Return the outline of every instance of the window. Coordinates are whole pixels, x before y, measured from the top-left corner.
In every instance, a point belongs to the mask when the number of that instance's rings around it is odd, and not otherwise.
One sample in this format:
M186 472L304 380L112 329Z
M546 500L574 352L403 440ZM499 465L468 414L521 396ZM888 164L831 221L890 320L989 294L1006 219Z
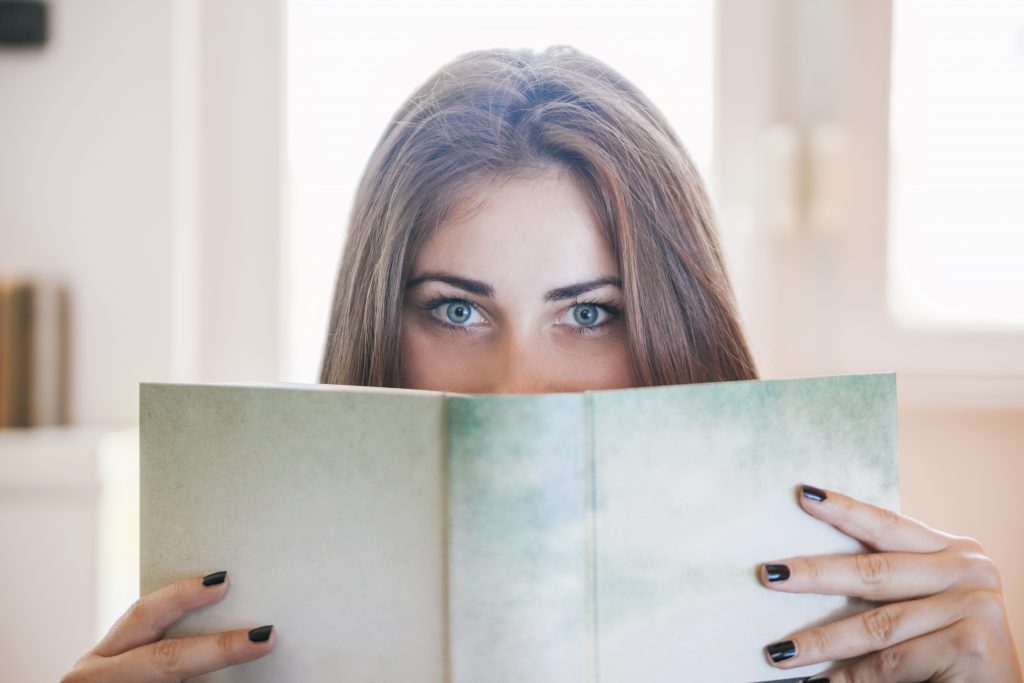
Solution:
M979 3L900 0L894 4L891 109L891 166L889 243L889 304L897 322L916 327L972 328L1024 328L1024 62L1024 4L1016 0L989 0Z

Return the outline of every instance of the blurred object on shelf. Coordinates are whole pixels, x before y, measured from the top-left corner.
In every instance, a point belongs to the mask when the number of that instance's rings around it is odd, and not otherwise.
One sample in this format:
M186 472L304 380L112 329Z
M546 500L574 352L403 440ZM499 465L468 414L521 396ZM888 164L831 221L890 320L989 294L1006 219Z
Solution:
M45 279L0 277L0 428L62 425L68 422L69 308L67 291L61 284Z
M48 32L48 16L47 7L44 3L37 0L0 0L0 45L15 47L29 47L40 46L46 43Z

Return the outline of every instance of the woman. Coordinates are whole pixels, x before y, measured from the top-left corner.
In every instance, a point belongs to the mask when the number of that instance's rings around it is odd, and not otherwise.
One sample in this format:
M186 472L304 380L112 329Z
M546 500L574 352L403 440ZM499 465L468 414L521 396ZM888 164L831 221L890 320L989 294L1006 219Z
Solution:
M490 51L467 54L441 69L396 114L371 158L357 194L339 277L321 376L321 382L472 392L548 392L757 378L756 371L741 330L703 186L684 149L659 112L634 86L603 64L566 47L541 53ZM809 485L800 500L805 511L864 542L876 552L855 556L826 556L768 560L760 572L765 589L859 596L885 604L864 614L790 635L765 646L766 657L781 668L867 655L849 667L828 673L830 681L1021 681L1021 674L1004 609L998 571L975 541L938 532L912 520ZM269 654L277 636L272 627L177 639L160 639L164 629L190 610L216 602L227 591L227 577L223 572L185 580L142 597L64 681L175 681Z

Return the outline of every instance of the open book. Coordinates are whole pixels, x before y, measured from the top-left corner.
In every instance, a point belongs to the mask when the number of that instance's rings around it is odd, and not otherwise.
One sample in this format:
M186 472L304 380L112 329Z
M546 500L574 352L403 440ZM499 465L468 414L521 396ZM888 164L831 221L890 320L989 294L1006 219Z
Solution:
M227 569L233 582L225 600L182 619L171 636L275 624L280 640L269 657L203 677L202 681L390 683L635 683L779 680L821 672L823 665L783 672L768 665L761 648L805 626L851 614L869 605L843 597L777 593L758 584L758 564L797 555L861 551L860 544L803 512L796 501L799 483L834 489L895 510L898 504L895 374L873 374L788 380L748 381L535 395L477 395L325 385L271 384L194 385L141 385L141 590L147 593L180 578Z

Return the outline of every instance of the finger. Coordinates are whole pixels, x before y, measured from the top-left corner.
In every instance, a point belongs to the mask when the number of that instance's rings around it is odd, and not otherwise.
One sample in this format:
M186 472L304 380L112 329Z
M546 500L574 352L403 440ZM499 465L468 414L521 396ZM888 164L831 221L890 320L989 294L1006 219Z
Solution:
M224 596L229 585L226 572L216 572L205 577L192 577L184 579L150 593L136 601L112 627L108 633L91 652L101 656L111 657L140 646L158 641L169 626L190 611L216 602Z
M829 555L790 558L761 565L760 576L763 585L776 591L795 593L812 593L858 597L875 601L905 600L922 597L948 590L970 571L969 559L960 553L946 552L927 554L887 552L850 555Z
M801 489L800 504L809 514L830 524L844 533L861 541L873 549L927 553L940 551L948 547L955 541L955 537L935 530L918 521L889 510L865 503L839 493L804 485Z
M775 666L785 669L827 661L851 658L882 650L929 633L943 629L958 621L963 615L962 604L947 594L928 598L882 606L826 625L800 631L779 642L766 646L766 653Z
M248 630L244 629L212 634L179 638L168 638L129 651L105 662L105 682L124 683L144 681L148 683L174 683L230 666L254 660L270 653L276 643L276 629L270 628L270 633L264 642L252 642L250 634L261 629ZM261 627L264 631L269 627Z
M973 680L954 676L938 678L954 666L953 660L962 649L961 645L974 639L962 621L952 627L910 640L871 655L848 667L820 676L826 676L831 683L909 683L934 680Z

